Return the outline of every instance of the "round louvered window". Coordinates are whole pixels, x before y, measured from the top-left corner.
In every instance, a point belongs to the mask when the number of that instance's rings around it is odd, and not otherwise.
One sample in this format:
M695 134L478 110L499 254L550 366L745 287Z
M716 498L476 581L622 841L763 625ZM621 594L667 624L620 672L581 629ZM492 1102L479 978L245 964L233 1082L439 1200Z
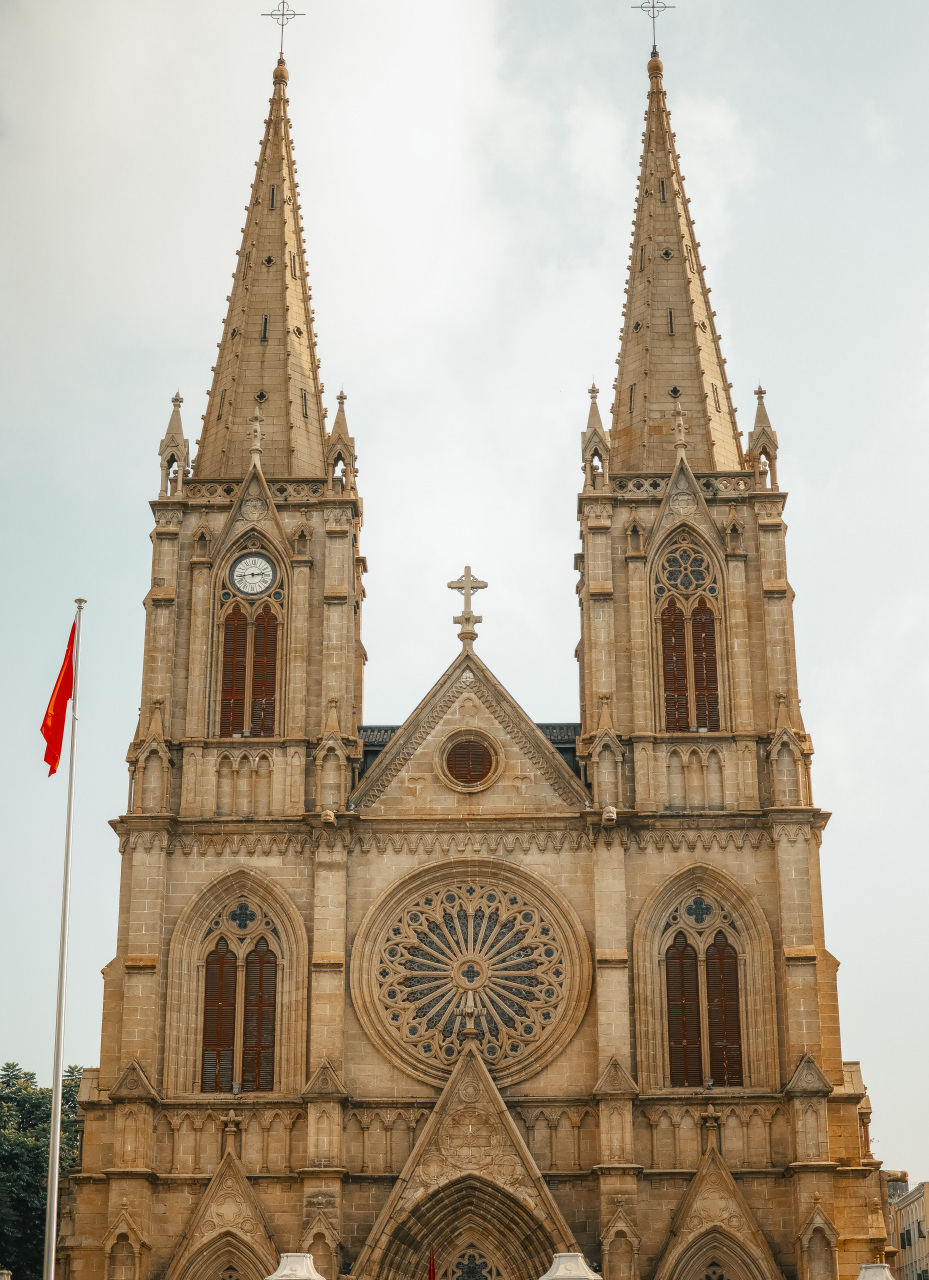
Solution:
M477 740L462 740L455 743L448 751L445 758L445 766L450 776L457 782L466 786L472 786L481 783L490 775L495 763L493 755L487 746Z

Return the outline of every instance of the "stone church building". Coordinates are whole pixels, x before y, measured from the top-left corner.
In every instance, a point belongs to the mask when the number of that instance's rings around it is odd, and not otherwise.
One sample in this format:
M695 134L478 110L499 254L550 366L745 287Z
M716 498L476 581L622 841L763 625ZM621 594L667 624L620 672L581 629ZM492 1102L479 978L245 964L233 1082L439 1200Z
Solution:
M122 861L117 956L107 965L100 1067L83 1072L83 1150L64 1193L58 1259L67 1280L263 1280L284 1252L309 1251L326 1280L425 1280L432 1250L439 1280L538 1280L556 1252L579 1250L609 1280L852 1280L862 1264L885 1258L886 1180L868 1145L870 1109L858 1064L841 1059L835 960L825 946L818 848L828 816L812 800L811 741L801 720L776 437L759 387L754 429L741 441L666 106L661 63L653 53L618 370L607 423L593 387L581 442L579 723L536 723L475 653L475 578L465 570L458 656L401 726L366 725L363 714L361 498L343 394L328 430L287 108L287 68L279 61L198 451L191 463L177 396L160 452L139 723L130 747L127 812L113 822Z

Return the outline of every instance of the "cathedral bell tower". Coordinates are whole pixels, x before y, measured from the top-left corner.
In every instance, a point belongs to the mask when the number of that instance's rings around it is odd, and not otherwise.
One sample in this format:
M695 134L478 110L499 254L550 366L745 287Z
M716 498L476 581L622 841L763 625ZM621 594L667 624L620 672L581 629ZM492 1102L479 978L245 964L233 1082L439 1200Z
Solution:
M883 1258L885 1193L867 1142L868 1107L857 1063L842 1063L834 960L825 947L818 849L828 817L813 804L810 775L812 748L800 711L783 514L787 495L777 485L777 443L759 386L754 431L743 449L665 97L662 61L653 53L619 356L609 425L603 425L594 385L582 445L584 483L577 503L583 550L576 560L581 618L579 759L610 847L597 878L608 906L603 943L624 961L598 969L602 1062L612 1040L630 1099L601 1112L601 1192L605 1216L611 1203L638 1204L637 1232L629 1221L620 1232L635 1252L603 1262L605 1275L712 1276L744 1270L723 1240L726 1216L697 1207L706 1179L729 1185L731 1218L761 1273L773 1266L800 1277L854 1275L861 1263ZM778 1181L739 1182L748 1200L740 1202L730 1178L710 1172L713 1161L730 1169L783 1168L792 1190L783 1196ZM670 1237L657 1220L664 1211L657 1170L665 1170L674 1190ZM765 1235L756 1224L781 1202L791 1227ZM693 1183L670 1170L697 1169Z
M81 1102L85 1123L82 1169L73 1176L62 1222L61 1256L75 1272L121 1280L145 1277L152 1249L183 1236L188 1192L214 1187L200 1217L217 1211L214 1196L226 1196L249 1258L239 1271L255 1280L275 1270L279 1247L241 1169L249 1141L265 1142L259 1166L285 1158L288 1171L305 1163L305 1130L294 1131L311 1068L308 1023L316 1018L318 1051L338 1061L340 1050L323 1032L327 1010L345 987L339 940L328 938L321 918L344 891L344 862L308 856L313 830L336 826L358 774L364 655L360 639L363 561L358 546L362 509L343 393L331 431L327 428L287 101L288 73L282 56L278 64L196 457L190 466L178 394L160 450L161 474L154 514L152 578L147 596L141 707L130 750L127 812L113 823L122 859L117 955L106 969L101 1065L84 1073ZM153 1183L152 1170L189 1172L188 1189ZM306 919L325 961L311 965ZM186 1260L172 1245L172 1276L185 1274ZM267 1114L258 1106L273 1099L279 1110Z

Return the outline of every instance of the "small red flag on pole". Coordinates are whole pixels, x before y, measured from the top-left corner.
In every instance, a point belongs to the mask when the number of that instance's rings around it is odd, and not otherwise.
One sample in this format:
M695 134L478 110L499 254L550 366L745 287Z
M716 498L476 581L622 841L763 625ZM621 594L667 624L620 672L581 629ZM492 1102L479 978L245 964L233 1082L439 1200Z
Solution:
M434 1250L430 1248L428 1272L428 1280L436 1280L436 1266Z
M47 744L45 759L49 766L49 776L55 773L60 763L67 706L71 699L71 728L62 893L51 1118L47 1184L43 1280L54 1280L58 1218L58 1202L66 992L75 772L77 736L80 651L82 611L87 600L79 598L75 600L77 610L65 656L41 729Z
M76 622L72 627L64 659L41 726L41 732L46 741L45 762L49 764L49 777L57 771L61 759L64 729L67 716L67 705L72 696L74 677L73 663Z

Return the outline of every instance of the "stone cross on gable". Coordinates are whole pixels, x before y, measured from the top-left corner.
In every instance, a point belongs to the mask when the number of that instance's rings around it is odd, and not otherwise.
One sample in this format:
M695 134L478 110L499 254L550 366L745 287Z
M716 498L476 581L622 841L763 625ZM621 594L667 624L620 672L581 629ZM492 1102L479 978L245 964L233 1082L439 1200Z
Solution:
M482 617L475 615L471 609L471 600L472 594L487 587L488 583L473 577L470 566L465 565L464 575L457 580L448 582L447 586L462 593L464 597L464 609L462 614L454 617L453 622L461 627L459 637L466 649L470 649L477 636L475 626L482 621Z

